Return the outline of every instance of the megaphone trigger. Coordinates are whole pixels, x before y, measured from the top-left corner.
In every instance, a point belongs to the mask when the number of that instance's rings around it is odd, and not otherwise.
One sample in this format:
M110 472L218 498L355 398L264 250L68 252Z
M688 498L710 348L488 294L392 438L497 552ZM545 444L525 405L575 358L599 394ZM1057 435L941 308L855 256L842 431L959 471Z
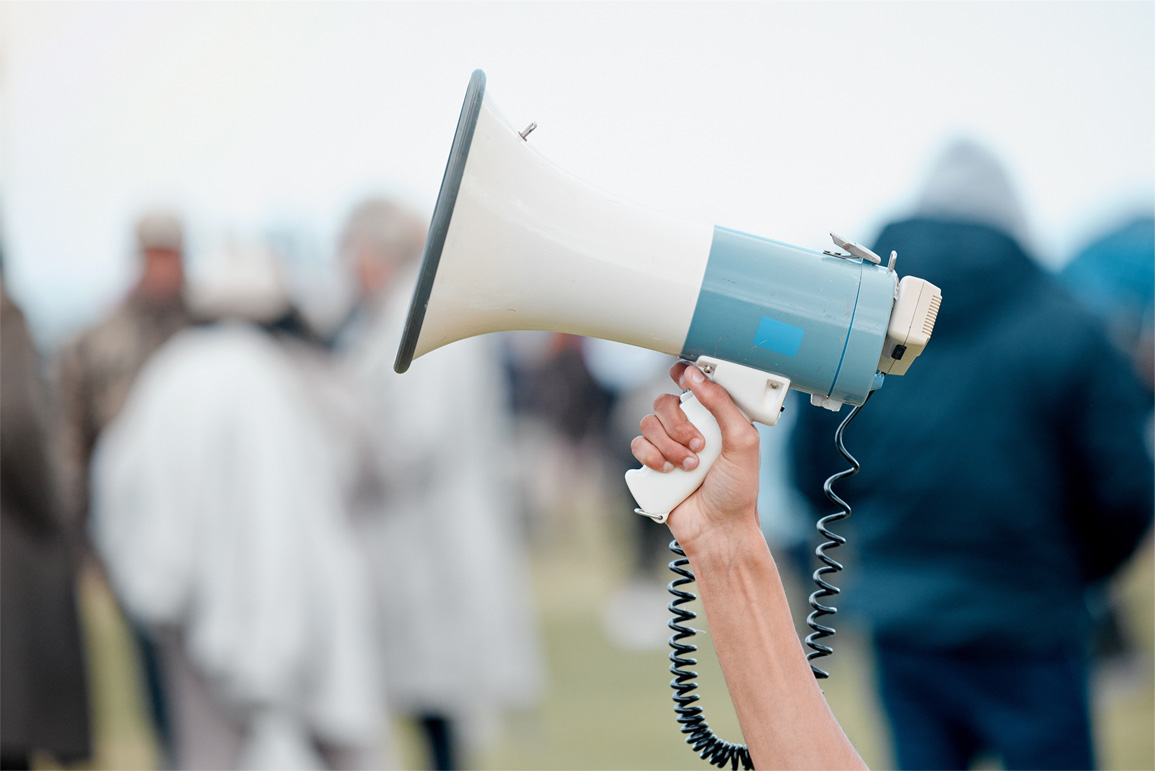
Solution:
M700 463L690 471L678 468L663 473L646 467L625 472L627 485L639 506L635 511L660 523L666 522L670 512L698 489L721 453L722 443L721 431L714 417L689 390L682 394L680 407L705 440L705 446L697 455ZM725 388L738 408L748 420L769 425L777 423L790 383L790 379L703 355L695 363L711 380Z

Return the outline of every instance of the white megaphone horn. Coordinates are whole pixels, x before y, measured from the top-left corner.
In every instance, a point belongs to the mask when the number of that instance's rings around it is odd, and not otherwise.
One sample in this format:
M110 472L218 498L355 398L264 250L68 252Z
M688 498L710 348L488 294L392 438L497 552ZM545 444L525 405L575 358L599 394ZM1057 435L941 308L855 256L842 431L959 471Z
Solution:
M520 132L505 121L486 92L483 71L471 76L435 208L408 317L394 370L405 373L415 358L454 341L485 333L515 330L551 331L618 341L692 360L727 391L750 419L770 425L776 422L788 387L812 394L812 402L836 410L842 403L861 405L887 374L903 374L930 337L941 298L938 288L919 278L895 276L895 254L885 267L870 250L835 237L843 253L817 252L720 227L684 221L612 197L584 183L541 156L526 139L530 129ZM717 425L698 401L684 394L683 409L708 440L695 470L660 473L645 468L627 472L627 482L642 512L660 521L699 486L721 448Z

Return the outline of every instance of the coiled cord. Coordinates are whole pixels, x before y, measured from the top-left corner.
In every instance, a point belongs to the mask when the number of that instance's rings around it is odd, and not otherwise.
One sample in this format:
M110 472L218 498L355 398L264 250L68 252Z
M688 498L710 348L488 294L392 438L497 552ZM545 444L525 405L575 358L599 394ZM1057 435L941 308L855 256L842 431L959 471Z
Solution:
M668 590L675 598L668 604L668 610L675 616L667 624L675 633L668 641L672 650L669 656L671 663L670 672L675 675L671 682L677 718L687 742L701 758L720 768L738 769L740 762L743 769L754 769L747 746L722 740L715 735L703 717L702 708L696 704L700 695L692 693L697 687L697 672L681 669L698 664L696 659L687 656L697 651L697 646L682 641L696 634L696 629L682 625L694 619L697 614L680 606L695 601L696 595L680 588L695 581L684 551L673 539L668 548L680 558L670 561L668 568L679 577L668 583Z
M687 742L700 757L717 767L737 770L740 765L748 771L754 767L747 746L723 740L715 735L704 718L702 708L696 704L700 697L695 693L697 672L682 668L697 665L697 659L688 656L697 651L697 646L684 641L696 634L696 629L683 624L694 619L697 614L682 607L696 599L696 595L681 588L696 581L688 560L675 539L668 546L678 557L667 565L677 577L667 585L668 592L675 597L667 606L673 616L667 626L676 633L669 638L672 680L671 685L677 718ZM823 578L827 574L841 571L843 566L828 555L827 550L846 543L846 539L830 530L827 524L849 517L851 507L833 492L832 486L835 481L853 476L859 472L860 464L846 449L843 438L846 427L864 406L855 406L835 432L836 447L851 467L828 478L824 484L824 493L841 510L818 520L816 527L826 540L816 550L816 555L823 564L813 575L813 579L820 588L809 597L813 610L806 623L815 631L806 638L806 644L813 649L806 657L810 660L832 654L832 648L817 641L835 634L834 628L816 623L821 616L836 614L837 608L819 603L820 598L837 595L841 591ZM811 669L817 679L826 679L830 675L812 664Z
M825 540L815 549L815 555L822 564L813 574L813 580L819 588L809 596L809 603L813 609L807 619L807 625L814 631L806 637L806 645L812 649L807 655L808 662L832 654L832 648L819 641L836 633L832 627L819 623L819 619L826 615L833 615L838 611L834 606L823 604L820 600L838 595L841 590L826 580L825 576L840 572L844 566L829 555L828 551L846 543L845 538L829 529L828 524L850 517L851 507L832 490L833 482L855 476L862 466L846 449L843 437L846 428L866 403L866 398L863 405L855 406L837 428L835 435L836 447L851 467L829 477L822 488L828 499L838 507L839 511L821 518L816 522L816 528ZM811 669L817 679L828 679L828 673L811 663Z

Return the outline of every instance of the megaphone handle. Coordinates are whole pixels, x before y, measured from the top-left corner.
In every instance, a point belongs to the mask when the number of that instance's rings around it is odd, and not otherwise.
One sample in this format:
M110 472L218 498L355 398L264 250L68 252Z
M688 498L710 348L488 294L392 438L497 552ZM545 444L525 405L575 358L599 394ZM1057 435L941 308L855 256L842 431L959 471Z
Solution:
M681 396L681 408L691 422L702 434L705 440L704 448L697 454L699 464L692 470L676 468L668 472L661 472L645 467L628 471L625 476L627 484L639 507L636 511L662 524L673 510L700 487L711 467L721 453L722 445L721 431L714 417L688 390Z

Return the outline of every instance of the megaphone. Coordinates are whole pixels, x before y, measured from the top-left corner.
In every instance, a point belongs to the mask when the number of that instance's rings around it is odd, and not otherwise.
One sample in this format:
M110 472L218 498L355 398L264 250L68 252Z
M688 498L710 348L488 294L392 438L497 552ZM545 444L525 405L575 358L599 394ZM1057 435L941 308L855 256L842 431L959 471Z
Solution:
M608 195L556 166L537 152L527 138L535 123L519 132L504 119L486 90L486 77L480 69L471 75L435 207L404 332L395 361L395 371L403 374L417 357L455 341L486 333L517 330L551 331L605 339L656 350L693 361L726 390L750 420L774 425L789 387L810 394L813 403L833 409L862 404L887 374L903 374L929 341L941 298L939 288L919 278L896 276L894 252L887 264L864 247L834 236L839 251L819 252L722 227L684 221ZM695 471L676 470L663 474L645 468L627 472L627 482L642 512L660 521L698 487L721 448L714 419L692 396L684 395L683 409L708 440Z

